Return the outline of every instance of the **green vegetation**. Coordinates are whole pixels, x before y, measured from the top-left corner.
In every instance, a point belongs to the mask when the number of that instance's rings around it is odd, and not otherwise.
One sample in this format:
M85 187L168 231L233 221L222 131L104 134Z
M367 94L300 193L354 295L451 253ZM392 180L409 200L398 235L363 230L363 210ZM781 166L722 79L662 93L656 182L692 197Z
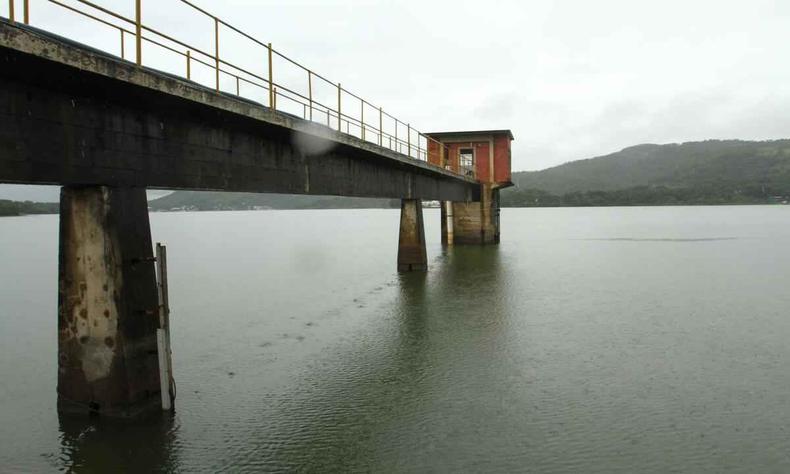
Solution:
M502 206L594 206L728 204L763 204L789 201L790 192L790 140L755 142L732 140L724 141L710 141L662 145L638 145L606 156L572 162L542 171L514 173L513 180L516 186L502 191Z
M8 200L0 200L0 216L15 216L31 214L55 214L59 212L59 203L39 203L28 201L21 202Z
M769 189L751 186L740 188L705 187L691 188L679 188L639 186L625 189L609 191L594 191L574 192L557 195L540 190L519 188L502 193L502 206L509 207L578 207L601 206L641 206L664 205L712 205L735 204L766 204L787 203L790 199L790 193L773 192Z

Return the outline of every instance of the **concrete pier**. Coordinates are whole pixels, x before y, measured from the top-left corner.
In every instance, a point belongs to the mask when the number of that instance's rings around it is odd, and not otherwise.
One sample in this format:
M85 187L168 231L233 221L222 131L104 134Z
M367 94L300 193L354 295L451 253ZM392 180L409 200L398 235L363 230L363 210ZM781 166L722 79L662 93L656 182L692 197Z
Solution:
M399 240L397 263L399 272L418 271L423 271L427 270L427 258L425 242L422 208L422 202L418 199L402 199L401 210Z
M452 202L452 243L459 244L498 244L500 239L499 224L499 190L488 183L482 183L481 188L481 202ZM446 233L445 228L450 224L443 224L443 242L451 237ZM448 214L449 213L443 212L443 217Z
M440 205L441 209L441 241L443 246L453 245L454 241L454 220L453 203L450 201L442 201Z
M121 417L134 416L148 409L160 409L160 385L158 371L156 338L158 300L145 188L115 188L103 186L81 187L63 187L61 191L60 212L58 331L58 410L62 413L96 413L104 416Z

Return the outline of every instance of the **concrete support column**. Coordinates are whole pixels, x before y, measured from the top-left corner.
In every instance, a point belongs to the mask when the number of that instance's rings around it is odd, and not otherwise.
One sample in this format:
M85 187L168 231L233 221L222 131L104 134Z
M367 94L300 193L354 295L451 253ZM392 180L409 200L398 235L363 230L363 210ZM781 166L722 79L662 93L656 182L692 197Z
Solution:
M423 271L427 270L427 257L425 243L422 209L422 204L421 200L408 199L403 199L401 206L399 241L397 263L399 272L416 271Z
M481 184L481 202L452 202L454 243L461 244L494 244L499 243L499 190L493 188L492 184Z
M443 246L453 245L454 241L454 234L453 230L454 226L453 219L453 203L450 201L441 201L440 208L441 206L441 241Z
M156 338L158 298L145 188L62 187L60 202L58 334L58 410L62 413L97 413L104 416L127 417L136 415L147 409L161 407Z

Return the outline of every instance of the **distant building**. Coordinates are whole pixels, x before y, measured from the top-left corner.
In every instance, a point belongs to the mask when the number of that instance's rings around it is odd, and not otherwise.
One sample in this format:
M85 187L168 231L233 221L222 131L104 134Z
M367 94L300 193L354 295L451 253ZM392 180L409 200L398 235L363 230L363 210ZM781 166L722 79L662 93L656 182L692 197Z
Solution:
M497 183L499 188L511 185L511 142L514 138L511 130L486 130L478 131L438 132L426 134L431 139L428 143L428 161L433 164L475 178L484 183Z

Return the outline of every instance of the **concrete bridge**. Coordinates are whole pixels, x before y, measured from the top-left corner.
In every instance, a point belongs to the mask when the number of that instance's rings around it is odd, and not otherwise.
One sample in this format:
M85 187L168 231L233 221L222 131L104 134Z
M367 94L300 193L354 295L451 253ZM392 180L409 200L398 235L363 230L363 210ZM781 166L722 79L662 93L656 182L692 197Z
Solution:
M510 132L505 130L435 134L420 134L407 125L407 136L399 135L397 118L394 137L384 129L384 113L378 108L378 126L365 123L366 101L362 101L360 118L341 112L342 89L339 84L337 109L312 101L312 90L301 117L277 107L278 97L289 98L272 79L271 58L273 50L269 47L268 106L239 95L240 73L236 72L236 94L220 89L221 64L218 45L215 58L217 80L215 89L189 79L193 51L187 50L187 78L143 67L140 46L145 39L138 4L135 32L121 28L121 58L27 25L30 6L25 0L25 21L0 19L0 183L61 185L59 267L58 407L61 412L89 412L112 416L133 416L160 405L160 384L156 336L159 304L145 189L150 188L377 197L402 199L397 270L422 271L427 269L421 200L442 200L442 242L484 244L499 242L498 189L509 184ZM123 35L132 33L138 45L135 62L124 60ZM359 128L357 136L349 132L351 124ZM313 116L326 114L326 122Z

